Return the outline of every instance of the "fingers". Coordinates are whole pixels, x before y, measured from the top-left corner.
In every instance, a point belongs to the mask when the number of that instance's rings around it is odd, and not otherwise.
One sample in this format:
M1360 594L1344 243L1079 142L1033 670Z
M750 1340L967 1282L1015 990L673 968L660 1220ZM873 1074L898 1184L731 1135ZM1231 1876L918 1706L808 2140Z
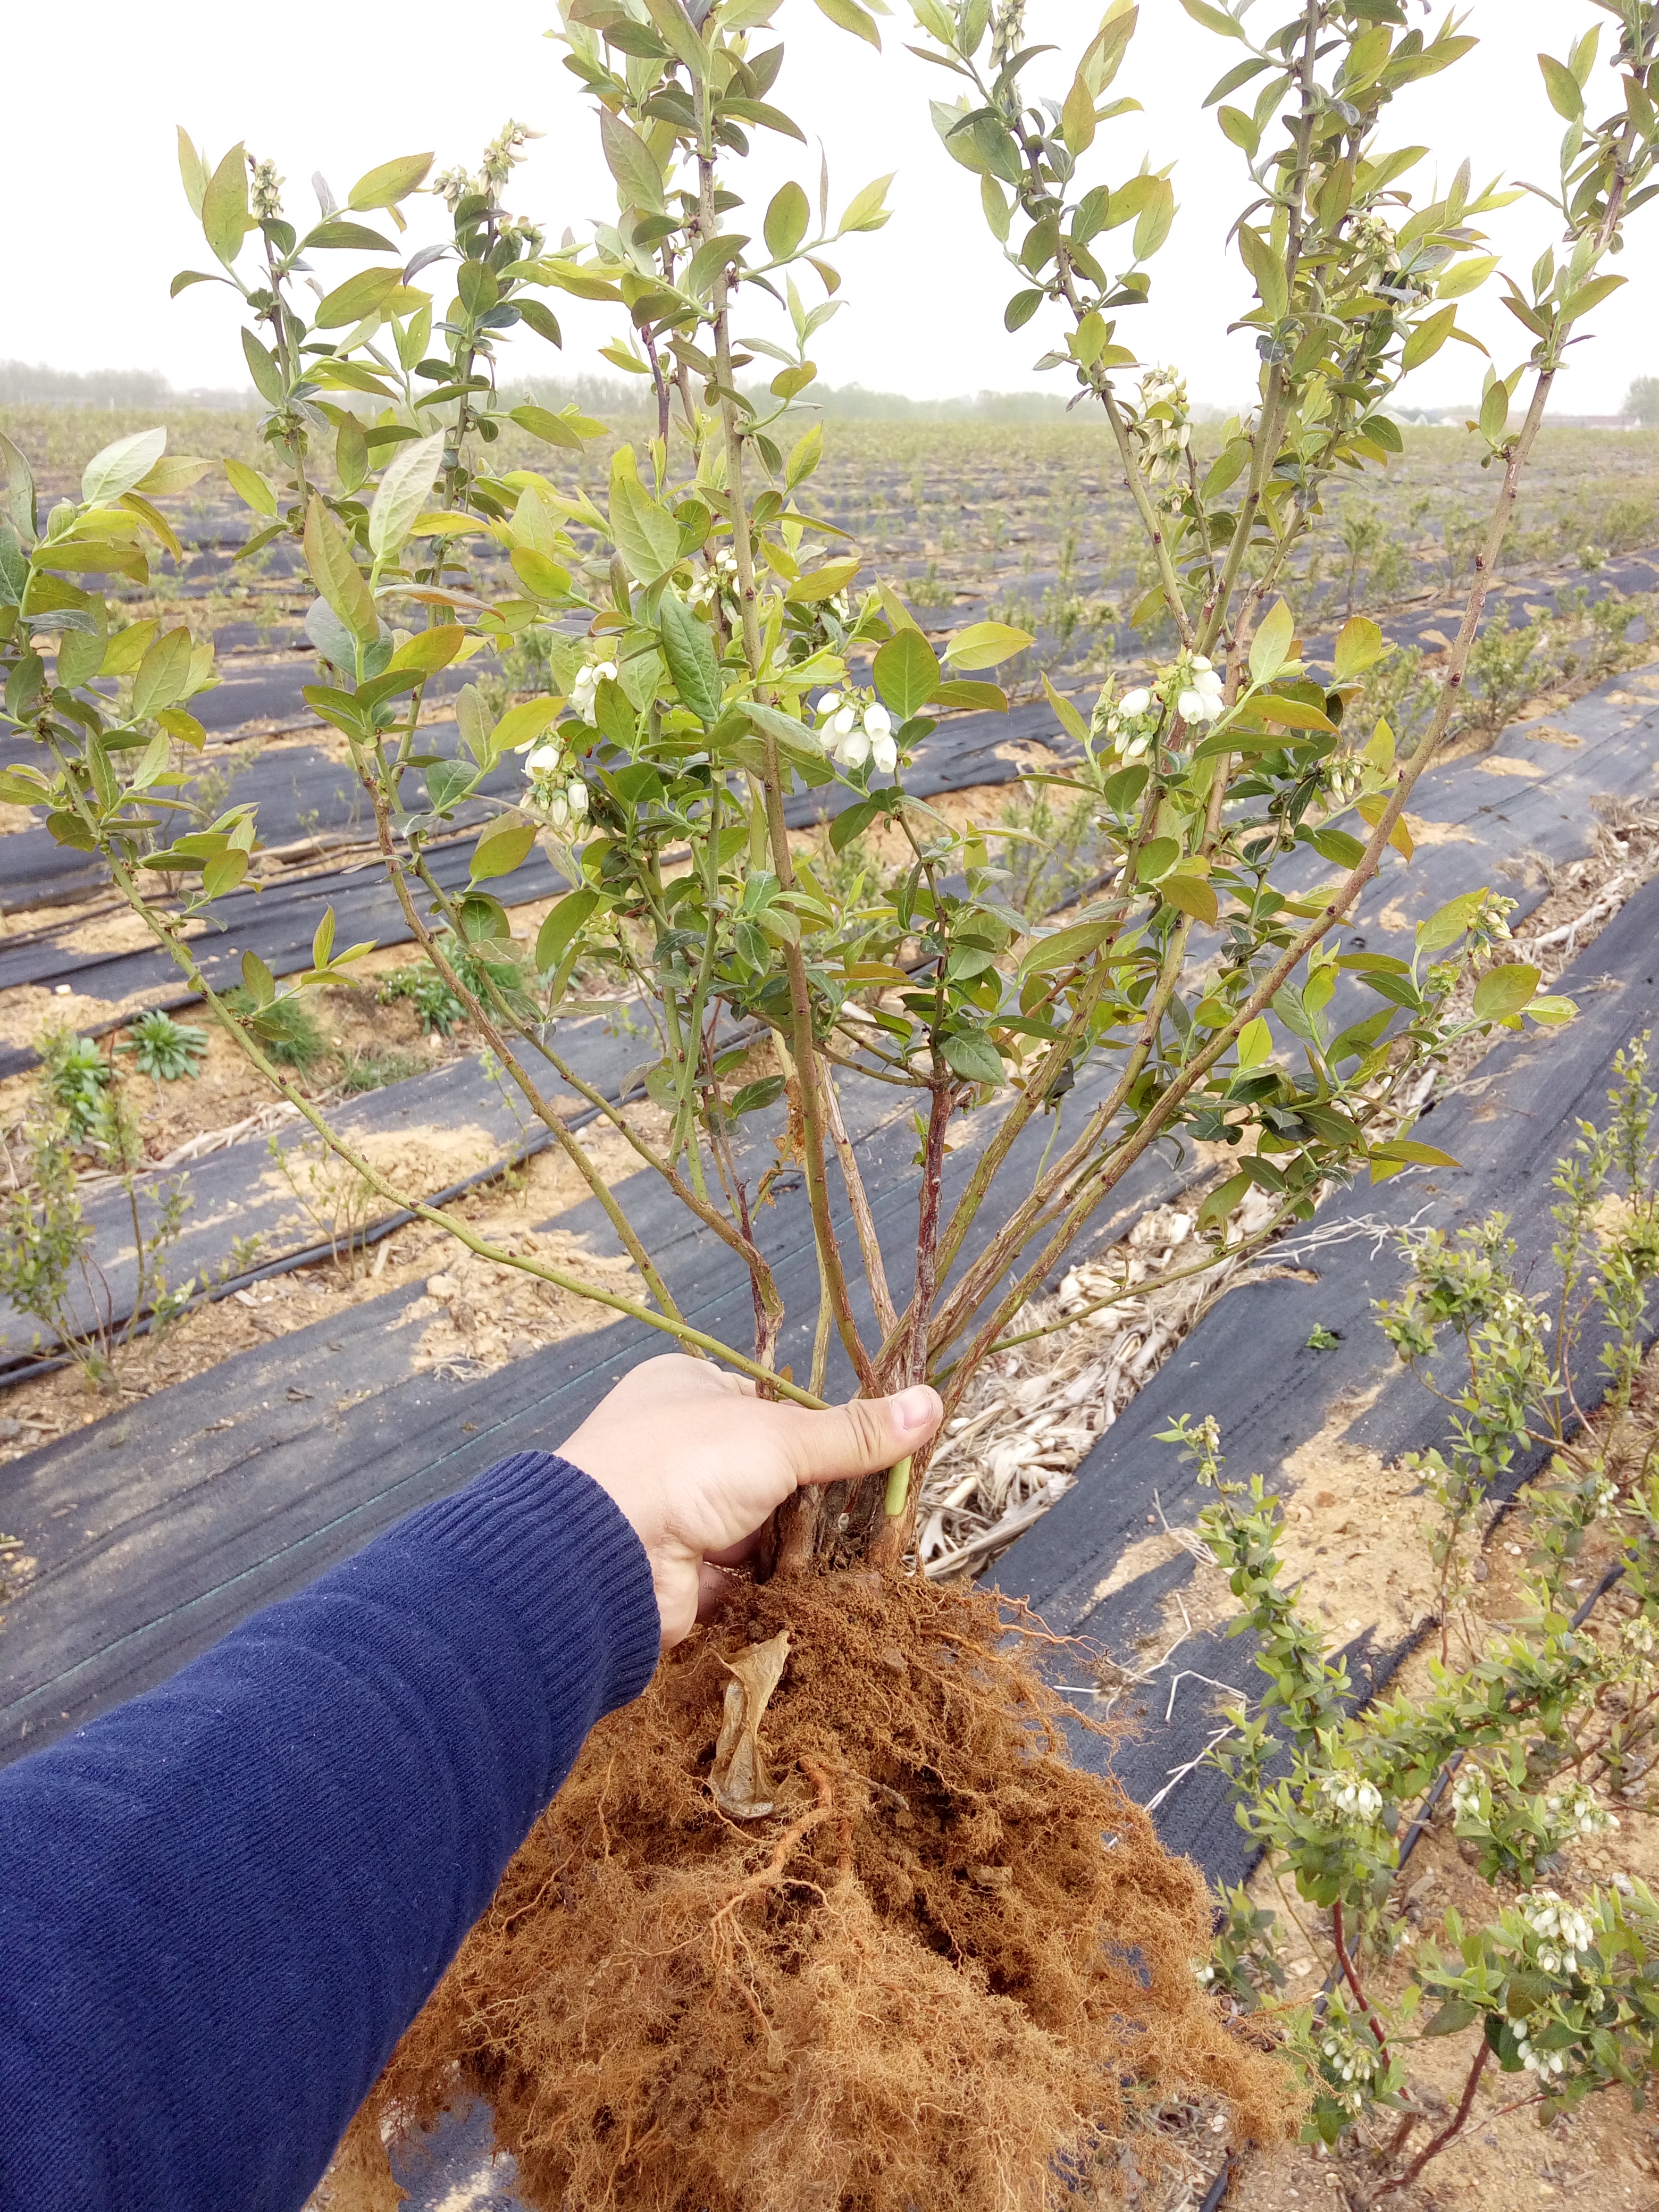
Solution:
M882 1471L920 1447L935 1432L943 1417L942 1401L930 1386L917 1385L887 1398L857 1400L822 1412L779 1407L781 1437L798 1484L820 1484Z

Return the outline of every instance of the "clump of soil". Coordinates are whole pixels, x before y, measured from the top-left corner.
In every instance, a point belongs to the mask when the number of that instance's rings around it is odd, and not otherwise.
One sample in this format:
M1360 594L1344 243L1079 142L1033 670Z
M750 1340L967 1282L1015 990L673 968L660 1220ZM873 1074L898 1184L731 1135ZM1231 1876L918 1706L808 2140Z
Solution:
M1231 2033L1192 1971L1208 1944L1208 1907L1200 1876L1161 1849L1150 1820L1113 1783L1071 1765L1053 1693L988 1595L857 1573L742 1586L719 1626L698 1632L665 1662L644 1697L596 1729L566 1784L509 1866L494 1902L399 2047L352 2136L355 2161L380 2132L429 2124L451 2104L483 2096L529 2206L622 2204L661 2212L903 2212L918 2205L1003 2212L1114 2195L1122 2141L1171 2094L1226 2097L1240 2134L1276 2142L1295 2118L1286 2069ZM710 1788L731 1659L787 1632L793 1648L761 1723L758 1772L775 1778L769 1818L729 1819ZM375 2203L368 2177L336 2166L330 2204Z

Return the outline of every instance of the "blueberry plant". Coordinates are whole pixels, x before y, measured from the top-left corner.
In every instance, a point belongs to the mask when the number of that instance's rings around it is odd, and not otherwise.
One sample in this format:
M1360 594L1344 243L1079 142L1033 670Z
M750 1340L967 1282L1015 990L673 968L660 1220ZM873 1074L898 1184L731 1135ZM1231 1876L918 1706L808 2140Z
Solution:
M1439 706L1409 751L1350 711L1387 651L1376 623L1352 617L1325 678L1304 658L1279 584L1314 516L1401 446L1389 410L1403 378L1456 339L1460 304L1496 270L1479 222L1512 196L1459 171L1419 193L1425 149L1384 140L1395 98L1473 49L1454 21L1413 28L1402 0L1182 1L1228 64L1208 103L1242 160L1241 307L1261 357L1258 395L1200 460L1179 373L1136 361L1133 324L1177 213L1170 171L1103 165L1136 11L1117 0L1075 58L1024 43L1023 0L914 0L925 52L960 88L933 113L1015 271L1007 323L1052 320L1051 365L1103 412L1146 537L1148 666L1087 707L1047 693L1073 759L1056 796L1094 817L1102 880L1057 915L1014 902L1007 826L954 826L906 787L942 715L1006 706L993 678L1033 641L1011 625L975 622L940 639L814 507L813 338L842 307L842 250L889 220L886 178L838 198L824 161L752 206L738 188L752 135L805 143L778 94L783 0L566 0L559 36L617 186L617 213L583 241L513 211L524 125L507 125L474 171L386 160L302 222L270 160L179 149L210 263L174 280L228 291L264 409L264 465L223 465L253 520L249 548L290 547L316 589L306 628L325 669L306 696L347 744L409 937L610 1221L643 1287L639 1297L488 1237L358 1154L269 1048L282 1010L354 972L325 911L306 969L279 979L252 952L234 1003L203 976L188 929L249 877L259 825L242 805L201 826L189 805L212 657L182 629L121 622L97 576L138 580L178 543L157 501L203 472L153 432L118 442L43 517L27 459L9 441L0 588L7 732L36 742L0 797L46 806L54 835L106 858L114 882L239 1047L378 1200L426 1218L480 1254L603 1304L797 1402L821 1402L833 1342L865 1394L933 1376L952 1407L1028 1299L1158 1141L1208 1139L1234 1157L1202 1211L1218 1261L1243 1249L1234 1211L1254 1186L1275 1201L1262 1237L1334 1183L1441 1157L1410 1136L1408 1096L1469 1032L1568 1015L1504 950L1504 903L1474 888L1426 925L1414 962L1337 951L1333 939L1390 844L1410 858L1406 804L1443 737L1520 482L1565 349L1614 286L1624 222L1650 191L1658 7L1617 0L1616 112L1591 118L1595 31L1542 70L1562 118L1560 240L1506 296L1531 349L1513 372L1491 368L1474 426L1498 487ZM738 1344L688 1321L617 1190L537 1075L531 1045L748 1279L753 1322ZM575 410L507 404L501 373L509 340L560 343L560 295L615 311L608 360L652 393L650 434L627 443ZM775 1579L905 1562L924 1468L904 1462L882 1481L792 1500L777 1534ZM563 1049L579 977L652 1025L651 1124L623 1111ZM907 1281L894 1278L860 1146L876 1100L912 1120L919 1176ZM816 1262L805 1372L781 1355L791 1315L764 1231L785 1173L805 1179ZM430 708L475 657L498 654L548 680L498 713L477 682L451 690L460 754L432 750ZM498 893L538 845L568 888L532 932ZM1326 1012L1345 969L1376 994L1376 1010L1334 1034ZM860 0L818 0L825 15L874 49L881 29ZM790 830L792 809L834 817L816 862ZM507 424L546 449L542 468L502 466ZM471 880L458 891L441 851L465 838Z
M1616 1059L1607 1127L1589 1125L1557 1170L1553 1289L1524 1289L1501 1216L1459 1234L1403 1232L1411 1272L1402 1297L1379 1304L1379 1320L1401 1358L1452 1407L1449 1446L1419 1455L1442 1638L1426 1694L1402 1693L1358 1711L1355 1684L1281 1585L1283 1509L1261 1482L1224 1479L1213 1421L1172 1430L1215 1497L1199 1525L1243 1607L1236 1626L1256 1634L1265 1692L1208 1754L1233 1785L1240 1823L1266 1856L1266 1876L1328 1916L1329 1978L1313 2003L1286 1999L1277 1914L1238 1890L1219 1900L1220 1931L1201 1978L1244 2011L1272 2013L1311 2099L1307 2137L1334 2144L1367 2118L1398 2116L1378 2162L1401 2187L1463 2129L1485 2069L1494 2062L1546 2118L1596 2092L1623 2086L1639 2104L1659 2057L1659 1902L1639 1880L1560 1894L1564 1852L1620 1828L1609 1798L1641 1802L1659 1699L1659 1454L1632 1401L1659 1250L1647 1038ZM1511 1898L1492 1924L1471 1928L1454 1911L1419 1948L1400 1998L1379 2002L1363 1978L1365 1953L1384 1957L1409 1937L1391 1902L1405 1856L1437 1805L1480 1876ZM1530 1456L1544 1453L1548 1470L1526 1498L1522 1587L1512 1626L1487 1631L1468 1606L1469 1555ZM1439 2130L1411 2140L1426 2113L1409 2088L1409 2052L1416 2040L1474 2031L1462 2094ZM1609 1559L1619 1588L1601 1633L1573 1597L1588 1551ZM1594 1423L1583 1421L1579 1401L1606 1387Z

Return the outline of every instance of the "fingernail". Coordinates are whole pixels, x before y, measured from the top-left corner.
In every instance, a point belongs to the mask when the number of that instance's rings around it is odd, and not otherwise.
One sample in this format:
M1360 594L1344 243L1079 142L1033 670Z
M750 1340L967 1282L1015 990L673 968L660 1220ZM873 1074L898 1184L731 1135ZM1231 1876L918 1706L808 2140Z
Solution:
M896 1427L902 1434L931 1430L937 1421L939 1402L935 1394L929 1386L921 1385L909 1388L896 1395L891 1401Z

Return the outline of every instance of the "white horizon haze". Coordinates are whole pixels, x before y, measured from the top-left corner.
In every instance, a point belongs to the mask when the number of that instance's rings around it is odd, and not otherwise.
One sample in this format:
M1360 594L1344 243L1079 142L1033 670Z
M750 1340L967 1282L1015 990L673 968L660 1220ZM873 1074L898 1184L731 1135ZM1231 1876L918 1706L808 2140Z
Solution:
M12 175L37 180L37 222L0 225L0 356L72 370L154 369L179 388L243 386L240 302L216 285L167 296L175 270L211 264L178 179L174 124L215 158L239 138L285 176L285 207L301 228L314 216L311 173L320 170L341 197L362 172L392 155L432 148L439 166L471 165L508 114L540 132L507 198L556 237L614 216L614 190L599 154L592 100L544 33L555 11L514 0L478 32L439 0L406 0L396 12L347 0L328 18L327 42L295 70L277 62L283 19L186 0L139 12L113 0L82 0L74 71L63 70L63 32L40 9L21 14L8 39L15 98L9 122ZM928 120L927 99L952 97L955 81L904 51L920 40L903 0L882 21L883 56L834 27L809 0L781 0L775 27L789 52L772 99L800 123L812 145L755 132L756 158L735 178L756 216L785 176L797 175L816 198L819 140L828 153L835 210L873 176L896 171L886 228L845 240L836 253L847 306L820 331L812 349L823 380L934 400L981 391L1072 391L1066 377L1034 369L1057 329L1042 314L1011 337L1001 314L1015 282L981 222L975 179L945 155ZM1108 181L1173 160L1179 214L1170 241L1153 263L1152 304L1121 319L1119 337L1146 361L1177 364L1196 403L1247 404L1256 366L1250 337L1226 328L1249 304L1249 280L1224 241L1249 185L1242 158L1199 103L1238 51L1194 24L1176 0L1142 0L1140 26L1115 89L1145 106L1100 131L1085 173ZM1606 49L1613 21L1584 0L1469 0L1466 24L1484 43L1466 62L1402 96L1390 112L1387 139L1431 149L1407 182L1420 200L1468 156L1476 177L1553 182L1562 125L1547 104L1535 60L1600 21ZM1595 343L1576 349L1553 395L1553 412L1613 414L1634 375L1659 372L1651 300L1659 265L1659 201L1632 219L1629 247L1615 265L1630 281L1589 319ZM506 377L615 374L597 349L616 333L615 312L549 294L565 332L562 351L522 331L501 351ZM1062 48L1030 70L1033 88L1060 94L1100 9L1073 0L1032 0L1027 36ZM1448 344L1401 392L1407 407L1452 407L1478 393L1484 362L1467 347ZM1560 220L1529 196L1487 221L1492 242L1522 280ZM1507 371L1530 343L1501 304L1495 279L1461 314ZM442 208L422 197L409 202L409 247L446 234ZM1592 115L1612 105L1613 81L1603 63L1591 85ZM355 257L324 256L331 276L360 265Z

